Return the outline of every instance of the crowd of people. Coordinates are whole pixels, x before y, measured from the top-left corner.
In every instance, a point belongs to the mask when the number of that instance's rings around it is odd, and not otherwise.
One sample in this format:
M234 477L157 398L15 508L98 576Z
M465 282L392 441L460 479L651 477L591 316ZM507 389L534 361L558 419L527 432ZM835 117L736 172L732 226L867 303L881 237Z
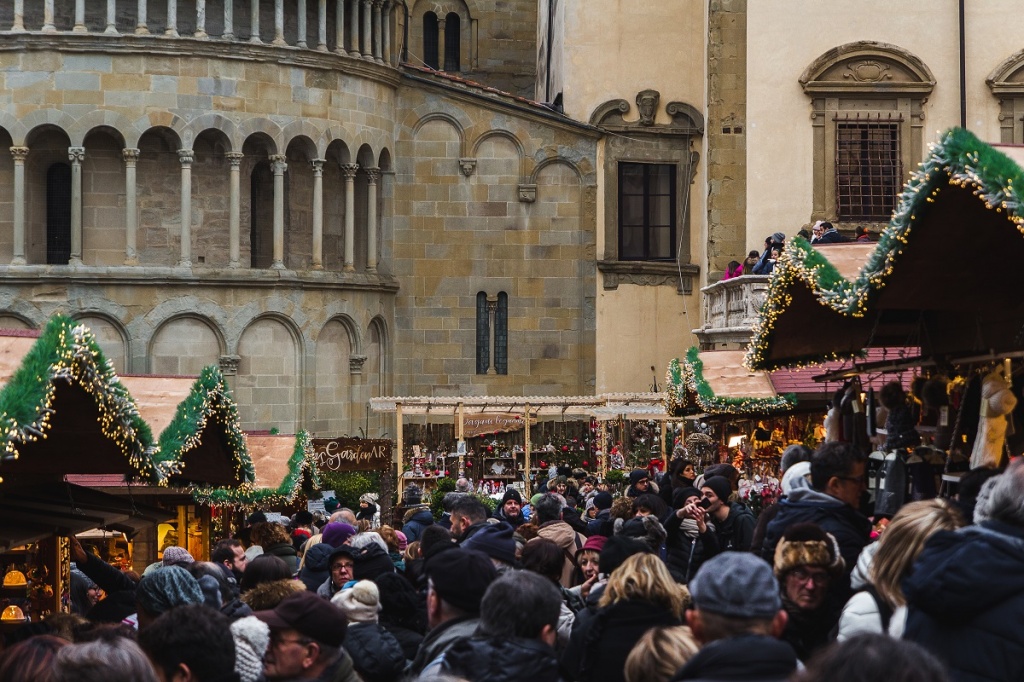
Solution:
M402 680L665 682L670 680L925 681L1022 680L1024 667L1024 462L1014 462L1004 471L973 471L965 477L960 500L926 499L904 505L874 542L871 522L859 512L866 489L865 456L848 444L835 442L813 451L796 444L783 454L783 499L756 517L735 498L739 474L730 464L715 465L702 472L680 455L656 481L645 469L631 472L621 494L581 471L556 471L528 501L510 486L493 512L464 479L444 499L444 514L436 520L415 486L408 486L396 525L383 523L375 494L362 496L359 510L337 509L320 525L311 513L298 512L287 526L254 512L241 532L216 544L209 562L195 561L183 547L165 547L162 559L138 576L106 564L72 538L71 614L58 614L8 633L0 663L0 681L135 680L388 682Z
M763 251L759 253L757 250L750 251L742 263L734 260L729 262L722 276L723 281L750 274L761 275L771 274L785 246L786 235L781 232L776 232L765 239ZM813 246L850 242L867 243L874 241L868 227L861 225L856 227L852 239L839 231L831 222L819 220L815 222L810 231L803 229L797 233Z

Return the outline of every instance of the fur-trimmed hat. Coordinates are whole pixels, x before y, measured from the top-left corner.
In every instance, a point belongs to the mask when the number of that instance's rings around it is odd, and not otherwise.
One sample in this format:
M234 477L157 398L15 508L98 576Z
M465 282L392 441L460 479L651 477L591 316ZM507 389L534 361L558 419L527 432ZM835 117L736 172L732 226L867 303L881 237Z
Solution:
M780 580L790 571L800 566L816 566L828 569L834 575L842 572L845 566L835 537L821 529L816 523L799 523L791 526L786 530L776 547L774 558L774 573Z

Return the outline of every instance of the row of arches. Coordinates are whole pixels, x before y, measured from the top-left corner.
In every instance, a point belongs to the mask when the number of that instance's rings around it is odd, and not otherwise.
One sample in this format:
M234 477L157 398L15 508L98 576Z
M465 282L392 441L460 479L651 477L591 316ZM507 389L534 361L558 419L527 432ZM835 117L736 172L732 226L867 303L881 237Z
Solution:
M19 138L18 133L0 127L0 164L0 183L13 189L12 229L0 230L0 262L108 266L121 264L343 270L377 270L379 223L390 215L392 160L388 147L374 148L366 142L353 149L342 139L314 139L315 129L283 136L283 131L253 131L236 143L232 130L205 127L190 139L169 126L152 126L136 138L106 124L91 128L79 138L57 124L40 124Z
M74 316L93 331L103 352L119 374L196 375L209 364L220 364L232 388L244 430L278 429L287 434L302 429L327 436L353 433L365 417L363 405L371 398L386 393L389 351L388 326L379 315L363 327L349 315L337 315L328 320L308 339L291 318L276 313L261 313L231 333L211 317L198 314L179 314L163 320L144 338L134 338L121 321L105 313L89 311ZM40 325L16 311L0 311L0 329L38 329ZM143 367L132 357L136 347L145 348Z

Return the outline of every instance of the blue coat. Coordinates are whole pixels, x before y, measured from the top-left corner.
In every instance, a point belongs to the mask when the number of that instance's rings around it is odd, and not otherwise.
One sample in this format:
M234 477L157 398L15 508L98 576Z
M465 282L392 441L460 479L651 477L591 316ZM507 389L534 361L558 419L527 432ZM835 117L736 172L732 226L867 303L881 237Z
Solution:
M423 530L427 527L434 524L434 519L429 507L416 511L402 527L402 531L406 536L408 543L418 541Z
M998 521L990 520L955 532L940 531L929 540L902 587L908 602L908 619L903 638L922 645L947 664L954 682L1024 681L1024 529Z

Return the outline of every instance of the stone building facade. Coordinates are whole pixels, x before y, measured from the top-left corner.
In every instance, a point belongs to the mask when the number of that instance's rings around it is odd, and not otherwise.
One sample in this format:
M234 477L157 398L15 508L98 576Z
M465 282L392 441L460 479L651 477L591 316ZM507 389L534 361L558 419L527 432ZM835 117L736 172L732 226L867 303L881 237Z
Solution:
M380 434L391 428L366 409L369 397L395 393L587 393L595 384L596 130L515 94L531 92L536 63L529 3L441 3L359 0L0 0L0 326L40 328L55 311L68 312L93 328L119 373L194 374L209 363L219 363L234 388L246 429L308 429L320 435ZM450 15L462 17L450 76L399 64L453 25ZM470 76L498 84L512 94L466 82ZM423 21L427 13L442 17L441 27Z

